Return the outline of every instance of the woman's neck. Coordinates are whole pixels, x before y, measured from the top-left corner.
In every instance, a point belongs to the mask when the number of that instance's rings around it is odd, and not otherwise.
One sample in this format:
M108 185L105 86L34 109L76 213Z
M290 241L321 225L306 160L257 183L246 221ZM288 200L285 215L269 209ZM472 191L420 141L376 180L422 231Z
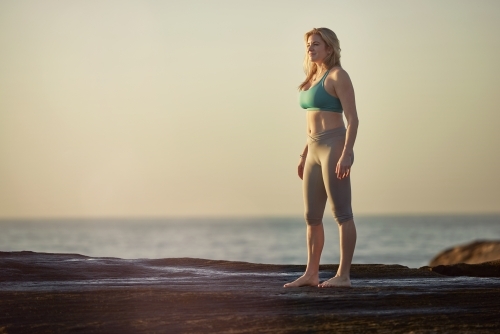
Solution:
M327 64L321 63L316 63L317 69L317 73L323 73L327 71L328 69L326 65Z

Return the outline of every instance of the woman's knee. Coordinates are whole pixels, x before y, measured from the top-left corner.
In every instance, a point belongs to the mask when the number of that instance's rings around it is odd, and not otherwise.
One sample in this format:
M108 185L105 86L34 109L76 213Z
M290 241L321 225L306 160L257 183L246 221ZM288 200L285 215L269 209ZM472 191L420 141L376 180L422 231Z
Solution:
M334 216L335 220L339 226L346 222L353 221L353 215L352 210L347 210L345 211L334 211Z
M310 226L317 226L322 224L322 218L314 218L308 217L306 214L305 218L306 224Z

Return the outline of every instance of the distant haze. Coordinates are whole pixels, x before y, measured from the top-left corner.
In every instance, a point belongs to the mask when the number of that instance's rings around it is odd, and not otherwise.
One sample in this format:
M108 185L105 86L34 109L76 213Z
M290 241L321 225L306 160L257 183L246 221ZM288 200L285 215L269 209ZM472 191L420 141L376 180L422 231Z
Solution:
M403 213L451 213L500 212L500 1L422 0L416 1L230 1L128 1L0 1L0 218L69 217L112 217L301 215L302 209L301 181L296 174L297 161L306 141L305 111L299 108L297 86L303 79L304 33L314 27L329 27L337 33L342 47L342 64L353 80L360 122L352 176L354 214Z

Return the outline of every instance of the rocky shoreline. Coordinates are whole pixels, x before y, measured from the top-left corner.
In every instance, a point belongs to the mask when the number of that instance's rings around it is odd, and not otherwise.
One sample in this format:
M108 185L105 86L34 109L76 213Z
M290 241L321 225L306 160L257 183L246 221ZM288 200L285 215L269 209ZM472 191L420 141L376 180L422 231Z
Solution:
M500 331L500 277L449 277L437 273L437 267L413 269L398 265L353 265L352 276L353 288L323 289L312 287L284 289L282 285L300 275L305 266L293 265L273 265L197 259L143 259L93 258L75 254L56 254L25 252L0 252L0 333L57 333L80 332L120 333L281 333L323 332L328 333L425 333L438 332L483 333ZM327 279L335 273L337 265L323 265L321 269L321 280ZM492 273L497 272L500 263L497 261L481 265Z

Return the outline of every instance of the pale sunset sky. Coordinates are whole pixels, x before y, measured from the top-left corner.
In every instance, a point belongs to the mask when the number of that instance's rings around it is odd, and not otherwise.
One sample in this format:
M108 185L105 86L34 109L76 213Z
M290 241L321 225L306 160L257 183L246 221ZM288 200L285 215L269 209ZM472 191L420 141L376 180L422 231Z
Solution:
M297 87L303 79L304 33L314 27L328 27L337 33L342 51L342 64L353 80L360 122L352 174L354 214L500 213L500 1L426 0L263 1L251 0L172 1L146 0L58 0L30 1L0 0L0 218L235 216L303 215L301 183L296 171L299 158L306 141L306 112L299 107Z

